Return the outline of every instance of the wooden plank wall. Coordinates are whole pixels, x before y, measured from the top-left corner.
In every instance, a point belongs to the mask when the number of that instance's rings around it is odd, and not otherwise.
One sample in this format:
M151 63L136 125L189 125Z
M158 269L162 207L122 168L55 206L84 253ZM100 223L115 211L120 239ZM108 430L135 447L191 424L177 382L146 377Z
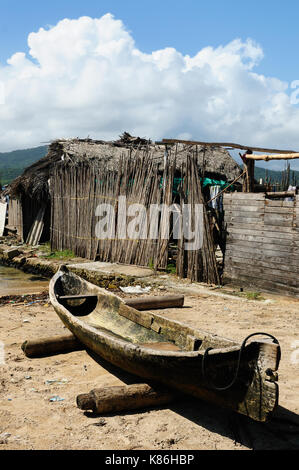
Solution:
M23 242L23 222L22 205L20 200L18 199L10 198L9 200L8 213L8 227L16 230L18 235Z
M224 194L224 217L227 233L224 272L224 280L238 280L240 284L288 295L299 296L299 196L297 195L294 201L267 199L263 193L235 193Z

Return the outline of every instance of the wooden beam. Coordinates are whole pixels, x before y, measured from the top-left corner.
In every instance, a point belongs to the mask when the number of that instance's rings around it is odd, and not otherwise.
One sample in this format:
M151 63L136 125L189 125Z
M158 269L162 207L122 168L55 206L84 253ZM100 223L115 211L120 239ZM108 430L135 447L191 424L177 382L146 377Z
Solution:
M284 153L286 154L268 155L269 154L264 155L248 154L246 155L246 159L251 160L261 160L265 161L276 160L281 160L298 159L299 157L299 153Z
M87 298L95 298L98 296L95 294L82 294L78 295L65 295L57 296L57 299L60 300L79 300Z
M282 191L280 192L266 192L266 196L269 197L294 197L295 195L295 191Z
M162 139L162 141L156 141L155 144L160 145L165 145L170 144L181 143L187 145L196 145L217 147L226 147L245 150L250 150L259 152L263 152L283 154L292 154L298 152L291 150L284 150L264 148L249 146L239 144L235 143L211 142L194 141L190 141L178 139Z

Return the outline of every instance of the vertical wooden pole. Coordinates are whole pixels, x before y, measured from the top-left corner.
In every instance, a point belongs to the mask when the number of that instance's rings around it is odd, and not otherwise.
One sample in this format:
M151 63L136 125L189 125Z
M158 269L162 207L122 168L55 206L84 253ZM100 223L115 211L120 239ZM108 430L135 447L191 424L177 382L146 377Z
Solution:
M254 192L254 177L255 161L252 159L248 159L246 158L246 154L250 154L253 152L249 150L243 155L239 154L243 161L244 165L244 170L246 170L246 172L243 184L243 189L242 187L243 192Z
M247 160L247 167L248 177L247 192L254 192L254 175L255 161L253 160Z

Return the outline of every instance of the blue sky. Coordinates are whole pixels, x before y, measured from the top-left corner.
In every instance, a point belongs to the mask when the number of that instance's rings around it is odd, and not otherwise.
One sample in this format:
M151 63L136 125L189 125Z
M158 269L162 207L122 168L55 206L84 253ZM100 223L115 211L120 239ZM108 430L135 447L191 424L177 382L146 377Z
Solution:
M27 51L27 34L47 25L54 25L63 18L77 18L81 16L99 17L109 12L122 20L127 28L132 31L137 45L144 53L170 46L185 54L193 55L201 48L209 45L216 46L227 43L236 38L246 39L251 38L258 42L263 48L265 56L257 71L290 82L299 78L299 64L298 57L299 35L298 21L299 15L299 2L275 0L250 0L250 2L242 2L238 0L212 0L208 1L192 0L138 0L54 0L43 2L36 0L1 0L0 34L0 60L4 61L17 51Z
M203 88L201 84L205 79L202 61L192 65L193 78L186 83L177 77L177 82L188 90L183 98L179 90L175 91L164 88L165 102L162 94L153 97L155 85L158 81L155 70L149 81L134 99L139 106L130 112L130 128L124 129L126 124L125 111L122 116L118 111L128 105L123 97L126 92L133 97L129 86L117 95L117 87L105 89L104 97L111 96L111 101L106 103L101 116L96 109L77 107L71 117L94 114L93 120L98 119L98 128L90 126L87 116L79 126L73 124L62 128L60 123L69 118L68 112L62 115L61 99L52 107L47 130L31 133L29 127L22 129L22 122L28 122L29 111L22 107L27 98L19 96L26 83L21 80L14 95L18 97L8 110L2 107L2 121L7 123L7 116L11 119L9 131L0 132L0 152L11 149L4 136L10 134L10 141L15 141L16 148L38 145L44 139L52 139L59 128L65 137L67 132L95 137L112 137L101 121L110 112L115 115L110 125L116 135L124 130L143 132L148 137L188 137L200 140L219 140L238 141L243 144L299 149L299 134L296 130L299 123L299 107L297 103L291 107L286 101L292 92L290 84L299 78L298 46L299 42L299 2L291 1L266 0L243 2L232 0L219 1L135 0L118 1L110 0L54 0L50 2L2 0L0 23L0 77L9 91L13 85L12 76L25 77L19 72L29 66L15 54L24 51L32 66L41 63L49 81L49 88L35 86L39 91L40 102L49 105L50 83L58 87L58 76L48 75L49 65L60 60L62 65L66 62L59 55L59 43L52 45L56 38L67 43L67 37L75 31L66 25L63 33L38 35L32 41L35 57L30 56L27 41L30 34L42 28L49 31L66 18L76 20L83 16L98 19L109 13L122 22L120 29L111 20L106 29L116 28L116 40L127 34L127 48L123 58L131 50L130 37L133 41L143 63L153 62L160 71L168 66L170 82L180 63L180 55L193 57L209 46L212 52L203 65L210 68L211 76ZM182 116L182 109L175 105L175 100L184 102L192 108L192 96L197 92L196 83L198 79L198 100L212 111L206 115L193 109L191 118ZM226 74L224 86L222 72L216 64L221 46L231 63L231 89L228 85L230 74ZM45 118L42 104L31 110L37 119L29 125L40 127ZM147 121L149 111L165 125L159 135L158 128ZM133 55L129 77L140 73ZM172 48L176 53L165 52L162 58L153 58L153 52ZM227 117L223 104L226 99L232 110L231 116ZM124 73L124 63L114 61L114 67ZM82 40L89 40L88 29L83 27ZM247 61L253 64L246 76L244 70ZM103 97L94 94L93 100L103 103ZM93 90L95 85L85 78L87 87ZM204 121L197 129L194 123L196 119ZM7 61L11 56L15 57L14 63L8 65ZM257 74L256 83L252 82L252 73ZM64 90L74 82L70 82L65 81ZM240 58L243 66L233 65ZM141 108L147 109L147 115L142 116ZM163 71L160 81L167 80ZM241 46L235 46L235 40L240 40ZM46 51L51 50L47 64ZM224 90L223 95L219 97L221 86ZM99 46L94 38L94 49ZM144 82L149 72L145 69ZM257 89L257 83L265 89ZM279 124L289 120L286 126ZM36 69L31 77L36 78ZM154 89L149 93L150 85ZM169 125L165 124L169 116Z

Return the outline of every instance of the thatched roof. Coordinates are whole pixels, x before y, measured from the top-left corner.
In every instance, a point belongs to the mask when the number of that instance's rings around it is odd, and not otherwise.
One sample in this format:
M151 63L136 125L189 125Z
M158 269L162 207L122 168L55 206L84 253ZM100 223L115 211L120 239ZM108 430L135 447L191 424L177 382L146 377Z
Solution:
M51 171L56 163L71 165L78 165L83 162L96 167L104 166L113 170L117 170L120 158L132 156L145 152L159 165L159 169L163 170L165 146L154 144L149 140L132 136L125 132L117 141L109 142L87 139L63 139L54 141L50 144L48 154L25 170L22 175L14 180L9 187L10 196L18 197L24 194L41 199L45 199L49 197L48 181L51 176ZM187 155L196 153L199 166L205 175L230 181L234 179L241 174L241 169L227 151L221 147L203 147L197 146L196 151L193 146L182 144L176 144L176 146L168 147L169 158L176 156L176 164L179 169Z

